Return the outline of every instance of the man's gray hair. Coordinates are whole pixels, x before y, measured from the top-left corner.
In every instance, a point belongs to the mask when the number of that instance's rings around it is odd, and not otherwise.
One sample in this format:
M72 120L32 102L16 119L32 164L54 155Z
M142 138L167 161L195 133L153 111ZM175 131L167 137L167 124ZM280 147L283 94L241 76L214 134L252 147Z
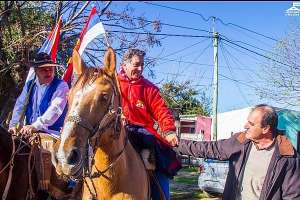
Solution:
M272 131L273 135L273 137L275 137L277 133L278 118L277 111L276 113L275 108L269 105L265 104L258 104L260 105L256 105L251 111L258 110L264 113L261 123L261 127L265 127L269 125Z
M130 62L133 56L136 56L143 57L147 54L142 50L138 49L132 49L134 48L130 49L124 54L123 58L122 63L129 62Z

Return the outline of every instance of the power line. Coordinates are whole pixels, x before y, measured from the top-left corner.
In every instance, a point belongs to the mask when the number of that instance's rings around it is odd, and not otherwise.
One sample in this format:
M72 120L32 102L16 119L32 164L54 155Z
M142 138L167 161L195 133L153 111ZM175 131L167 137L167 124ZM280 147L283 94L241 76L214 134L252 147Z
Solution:
M257 32L241 26L234 23L227 23L223 22L223 20L217 17L211 16L206 19L203 15L197 12L190 11L182 9L174 8L175 7L166 6L154 3L146 2L144 2L144 3L156 6L170 9L178 11L183 12L200 16L203 20L207 22L211 19L215 18L217 20L215 21L220 21L222 25L228 26L230 25L247 31L255 34L269 39L274 41L278 42L278 40L272 37Z
M194 62L200 58L208 48L212 46L211 43L212 45L212 41L210 41L210 43L200 52L201 53L197 55L195 59L194 57L193 63ZM188 70L186 69L188 68L193 64L188 64L184 69L184 70ZM184 72L183 70L182 73Z
M229 50L227 50L223 44L223 42L220 42L220 44L222 44L223 49L225 50L230 57L232 61L233 62L237 65L243 65L243 63L237 58L232 54L231 54ZM247 73L246 77L253 80L249 80L255 85L257 86L255 87L259 87L259 86L255 84L259 82L258 80L254 81L252 78L252 74L254 74L259 78L260 78L254 70L249 70L250 71L253 73L249 74L251 73L248 73L248 70L243 70L245 71L243 72ZM263 82L265 81L260 81Z
M254 89L258 89L256 87L246 83L240 81L233 78L231 78L227 76L223 75L219 73L218 75L225 78L230 80L244 85Z
M178 63L182 62L181 63L191 64L203 66L207 66L210 67L215 65L211 64L200 63L196 62L188 61L173 59L168 59L163 57L159 58L149 57L147 58L154 59L163 60L173 62L180 62ZM245 70L252 71L251 69L247 69L250 67L247 66L243 66L248 68L239 68L233 67L233 69L238 70ZM227 66L221 65L218 66L221 67L225 68Z
M135 32L115 31L110 31L113 32L131 33L134 34L148 34L162 36L168 36L187 37L200 37L211 38L211 36L200 36L192 35L172 34L165 34L157 33ZM147 2L143 2L145 3L153 5L167 8L172 9L174 9L178 11L186 12L199 15L203 17L205 21L208 21L210 19L205 19L201 14L194 12L181 9L173 8L168 6L164 6L157 4ZM223 37L221 38L226 38L228 42L231 41L232 43L237 42L242 43L244 44L260 50L263 51L270 53L274 55L278 55L273 52L265 50L250 44L246 43L242 41L233 41L229 39L226 36L219 34ZM161 24L170 26L188 29L200 31L204 31L208 33L212 33L210 32L202 29L190 28L192 27L187 27L165 23L161 23ZM266 58L287 66L289 66L288 65L276 60L263 55L246 48L245 47L246 50L251 51L251 52ZM234 25L239 27L242 28L241 26L231 23L224 23L221 19L217 18L222 24L227 25ZM155 21L151 21L143 19L145 21L154 23L153 22ZM133 17L133 19L138 19L140 18ZM248 29L246 27L245 29L250 31L252 31ZM116 25L112 25L110 26L114 26Z
M186 77L190 77L202 79L204 77L201 76L189 75L181 73L174 73L168 72L156 71L156 73L168 75L177 76Z
M238 29L236 28L232 29L231 25L229 28L229 29L234 32L233 35L237 35L238 33L238 35L242 34L249 38L258 42L260 43L258 44L262 44L270 48L273 48L273 45L268 44L264 38L263 39L263 40L257 38L255 34L254 36L252 35L248 35L252 33L247 32L247 34L245 30Z
M166 56L161 57L161 58L165 58L176 54L184 51L197 45L207 40L208 39L204 39L200 41L188 46L184 48L171 53L166 55Z
M162 22L158 22L162 25L173 27L185 29L197 31L204 32L212 34L212 32L202 29L195 28L184 26L172 24ZM143 19L145 21L150 23L154 23L156 21L152 21ZM132 17L133 19L140 20L139 18L133 17Z
M142 32L126 31L108 31L111 32L118 33L133 34L148 35L165 36L182 37L199 38L212 38L212 36L196 35L180 34L172 34L162 33L158 33Z
M214 17L210 16L207 20L202 14L196 12L184 10L185 9L180 9L168 6L166 6L158 4L147 2L143 2L146 4L148 4L156 6L170 9L183 12L193 14L200 16L203 20L207 22L208 21L212 18Z
M212 34L212 32L202 29L190 27L179 25L172 24L163 22L161 22L158 20L149 20L139 17L131 17L132 19L146 21L144 22L148 22L147 26L148 25L150 24L148 23L154 23L159 22L159 24L166 26L174 27L179 28L191 30L197 31L204 32L211 34ZM105 24L104 22L104 25L111 26L117 26L119 25L111 24ZM123 16L120 14L114 13L114 15L119 16Z
M245 47L235 43L235 42L230 41L222 37L220 37L221 40L225 40L224 41L234 45L248 51L260 56L273 61L277 63L281 64L288 67L293 67L285 63L283 63L279 61L264 55L253 50L249 49Z
M267 53L274 54L272 55L281 56L271 51L266 50L250 44L249 43L238 40L232 40L225 36L221 34L218 34L222 37L225 38L229 41L237 43L241 43L245 45L247 45L254 48L258 49Z
M260 63L266 64L268 63L265 63L261 60L260 60L256 57L253 55L249 53L251 52L246 52L246 51L239 48L230 44L231 43L223 43L225 44L229 47L233 49L238 52L245 54L247 56L248 56L253 59ZM223 42L221 39L220 42Z
M236 79L232 71L231 67L229 63L229 61L225 54L224 47L223 49L223 44L222 42L220 46L222 51L221 52L225 61L227 67L230 73L232 78ZM248 106L250 105L249 101L248 100L242 91L240 87L237 83L238 82L234 82L242 97Z
M216 18L216 20L221 22L222 24L226 26L231 25L247 31L261 36L267 38L276 42L278 42L278 40L272 37L265 35L249 29L233 23L224 23L220 18Z

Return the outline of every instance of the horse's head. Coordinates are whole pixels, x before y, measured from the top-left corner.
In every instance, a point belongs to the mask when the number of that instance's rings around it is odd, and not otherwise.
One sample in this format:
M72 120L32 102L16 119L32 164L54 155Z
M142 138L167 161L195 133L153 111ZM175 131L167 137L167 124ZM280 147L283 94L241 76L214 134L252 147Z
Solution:
M57 167L57 171L60 175L62 173L68 176L77 176L82 172L82 168L85 163L87 156L87 150L88 142L96 138L104 143L112 138L116 131L107 132L106 129L116 128L119 120L120 93L117 86L116 71L116 57L112 48L109 48L104 57L104 66L102 69L86 68L77 51L74 51L73 56L73 66L75 73L80 76L77 81L70 91L68 97L68 111L61 134L61 140L56 155L58 163Z

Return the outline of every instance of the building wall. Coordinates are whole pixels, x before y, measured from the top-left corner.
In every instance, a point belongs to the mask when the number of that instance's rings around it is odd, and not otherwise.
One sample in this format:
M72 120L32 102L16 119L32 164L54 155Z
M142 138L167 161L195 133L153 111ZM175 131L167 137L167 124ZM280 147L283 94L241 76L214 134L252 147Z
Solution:
M194 125L196 124L195 121L181 121L180 132L181 133L195 134L195 130L196 126Z
M211 127L212 119L209 117L202 116L198 116L197 118L196 127L196 132L197 134L201 134L204 136L202 136L204 141L210 141L211 139Z
M250 112L251 111L251 107L247 107L247 108L236 110L231 111L222 113L219 113L217 117L217 140L230 138L229 137L234 133L240 132L245 130L244 127L245 124L247 120L248 115Z

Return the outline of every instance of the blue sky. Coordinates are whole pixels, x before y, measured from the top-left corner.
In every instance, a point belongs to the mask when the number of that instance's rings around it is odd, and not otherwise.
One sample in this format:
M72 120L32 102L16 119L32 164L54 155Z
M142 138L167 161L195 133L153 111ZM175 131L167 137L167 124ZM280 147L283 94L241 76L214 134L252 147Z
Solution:
M176 2L162 2L153 2L153 3L185 10L201 14L207 20L210 16L214 16L220 19L225 23L232 23L249 29L272 38L279 40L292 30L295 26L299 24L300 17L285 16L285 11L292 6L292 2L221 2L188 1ZM191 80L196 90L205 91L212 96L213 58L213 53L212 40L206 38L174 37L169 37L162 40L162 46L151 49L147 52L147 56L159 58L154 70L156 77L152 78L148 77L153 82L158 84L173 79L180 81ZM270 100L259 100L253 88L260 87L261 81L256 74L261 74L261 70L262 64L267 62L267 60L252 53L245 51L222 41L219 45L219 112L228 111L253 105L264 102L279 107L286 107L286 105L280 105ZM176 34L201 35L209 35L206 31L212 31L213 24L211 20L206 21L202 19L200 15L186 13L170 9L147 4L143 2L131 1L133 2L112 2L111 7L116 7L120 9L128 4L135 9L136 15L140 14L144 14L148 20L154 20L158 19L164 23L206 30L204 32L173 27L163 26L161 33ZM225 25L218 21L214 25L216 31L231 40L243 42L265 50L271 51L276 44L275 41L230 25ZM299 108L293 106L293 109L300 110ZM261 53L261 50L253 49Z

